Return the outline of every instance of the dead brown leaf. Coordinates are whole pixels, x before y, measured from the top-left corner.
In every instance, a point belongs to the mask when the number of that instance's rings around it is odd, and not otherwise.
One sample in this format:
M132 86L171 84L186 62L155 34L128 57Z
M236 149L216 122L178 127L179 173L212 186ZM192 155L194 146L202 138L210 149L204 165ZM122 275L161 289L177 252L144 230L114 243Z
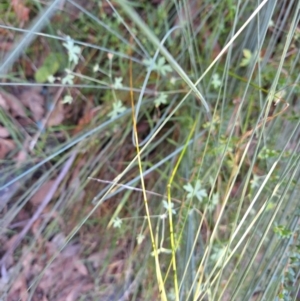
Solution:
M6 241L5 245L5 249L10 249L15 243L15 242L18 238L18 234L13 235L8 241Z
M93 281L89 275L84 275L79 270L76 263L79 261L79 252L78 245L71 245L65 249L66 251L59 254L49 268L47 268L32 296L32 301L74 301L78 300L95 289ZM41 275L45 266L48 261L58 250L56 245L51 242L48 242L44 245L47 250L49 245L49 252L41 249L29 252L23 248L21 261L24 268L20 271L20 275L10 291L7 300L11 301L20 300L28 300L28 286L32 280ZM109 295L113 294L111 281L104 293L104 286L98 296L98 300L106 300ZM40 256L43 254L47 256Z
M28 296L26 279L24 274L20 274L15 281L14 281L9 293L8 298L7 296L7 301L12 301L19 300L24 301L28 300Z
M26 275L31 269L32 271L32 262L34 262L36 256L37 255L32 252L28 252L28 250L27 248L23 248L23 252L22 259L23 270L25 273Z
M0 50L4 51L8 51L12 48L13 44L12 42L6 41L1 41L0 44Z
M78 297L78 292L80 288L78 287L76 288L74 288L67 296L65 300L68 301L72 301L76 300L77 295Z
M65 248L62 253L60 253L50 267L46 270L44 275L39 284L40 288L47 293L55 295L51 300L66 300L68 295L71 301L73 296L74 297L79 293L81 293L84 286L84 284L91 283L88 274L87 270L82 263L79 263L79 247L76 245L70 245ZM49 258L58 251L57 243L47 242L46 246L47 250L46 253Z
M24 5L24 1L22 0L12 0L12 6L15 13L19 21L24 22L28 21L29 19L29 12L30 12L29 8Z
M32 205L37 206L43 201L45 197L48 193L51 188L54 184L55 180L50 180L47 182L43 183L43 184L33 196L30 201Z
M1 126L0 127L0 138L6 138L10 136L10 135L9 131L5 128Z
M72 244L68 246L61 252L57 254L61 246L61 240L65 240L63 235L57 234L55 238L41 245L41 248L36 248L28 253L28 248L24 247L22 251L22 256L20 260L23 268L20 273L18 280L13 286L9 293L8 301L21 300L28 300L26 295L29 283L43 272L43 275L37 287L34 292L32 300L45 301L49 300L53 301L78 300L79 295L92 290L94 287L92 279L88 274L88 270L80 260L80 245L76 244ZM43 271L45 266L55 253L57 257L45 271Z
M22 117L26 117L25 109L24 108L18 98L17 98L13 95L9 93L4 91L0 91L0 105L5 111L11 110L12 116L16 117L18 116Z
M78 260L74 260L74 267L81 275L86 276L88 275L88 271L86 267L79 258Z
M17 240L18 238L18 234L14 234L16 235L13 235L10 239L5 242L4 247L3 249L6 250L11 249L14 244ZM7 267L9 267L13 265L14 261L13 255L14 254L10 253L7 258L6 261Z
M27 158L28 158L28 154L25 150L25 149L21 150L20 150L17 155L16 155L14 159L15 159L15 161L19 163L23 163L26 162ZM24 147L24 142L23 145Z
M94 287L94 285L90 283L88 284L80 284L80 286L76 287L74 287L72 291L68 294L65 300L61 300L64 301L71 301L78 300L79 293L80 294L87 292L93 289ZM59 301L58 299L57 301Z
M7 154L14 149L15 149L15 143L10 139L4 139L0 138L0 159L4 159Z
M65 118L64 113L64 108L63 103L59 101L55 107L55 108L51 114L47 122L47 125L48 127L60 125L64 119Z
M32 111L33 118L36 122L41 120L44 115L44 98L40 93L40 88L33 87L28 89L27 89L22 92L19 97L21 102Z
M4 110L8 111L9 109L9 107L6 101L1 94L1 91L0 93L0 108L1 106Z
M62 248L65 243L66 238L64 234L63 233L59 233L55 235L51 241L51 245L48 246L50 249L50 246L54 249L52 251L54 252ZM77 254L78 250L79 249L77 249L74 254L74 255ZM65 248L64 251L68 249L70 248Z
M93 110L87 110L84 114L82 118L79 120L78 124L74 130L74 134L77 134L83 130L87 125L91 123L92 120L96 114L97 113Z

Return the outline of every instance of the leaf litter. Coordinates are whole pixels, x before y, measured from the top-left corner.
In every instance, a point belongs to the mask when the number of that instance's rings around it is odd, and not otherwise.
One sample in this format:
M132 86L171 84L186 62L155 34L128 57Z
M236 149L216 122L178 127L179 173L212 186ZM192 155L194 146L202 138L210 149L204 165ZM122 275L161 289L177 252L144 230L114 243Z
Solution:
M0 292L2 296L6 295L6 300L10 301L17 300L28 300L30 294L33 294L32 300L70 300L78 300L79 296L90 291L94 288L94 283L82 259L80 245L69 245L60 253L61 244L58 240L64 241L63 232L58 233L52 239L45 241L39 230L44 216L40 213L47 213L48 210L41 211L35 222L30 223L31 217L26 222L26 213L28 209L35 210L40 207L54 185L55 179L45 182L29 200L28 204L21 210L13 221L19 223L21 230L27 228L26 232L31 230L38 247L34 251L25 243L20 241L20 233L12 236L1 248L1 254L6 253L5 259L6 267L1 264ZM28 87L24 89L5 91L0 91L0 106L7 116L11 116L12 120L22 120L22 124L32 124L31 117L35 123L44 118L46 111L46 101L39 88ZM15 149L16 145L10 135L10 130L0 123L0 158L5 159ZM21 188L18 181L1 191L1 209L5 213L11 207L10 200L14 200L13 196ZM65 118L63 104L59 101L47 121L46 128L62 124ZM27 162L31 155L26 150L28 144L24 138L24 149L19 150L13 158L15 167L20 163ZM28 291L28 287L42 274L46 265L55 254L56 258L43 275L33 293ZM16 256L6 250L14 250L18 244L22 251L21 257ZM4 184L11 180L10 177ZM12 171L12 179L15 177ZM3 196L7 201L3 202ZM50 199L55 198L54 194Z
M11 3L14 11L17 17L18 21L22 22L26 22L30 19L29 18L30 9L24 5L24 2L26 1L18 0L12 0Z
M40 121L44 115L45 111L45 99L43 95L41 93L41 88L29 87L31 88L27 88L22 91L19 97L21 102L30 110L33 118L36 122Z
M126 267L128 254L123 250L128 250L128 238L126 237L113 248L106 247L112 242L103 242L104 238L111 236L107 229L100 235L97 226L91 230L84 227L78 238L61 251L62 245L66 239L67 227L74 228L70 221L54 231L50 237L46 238L40 229L50 212L52 204L42 210L33 223L28 223L50 191L58 177L54 175L30 197L25 205L12 222L4 229L8 229L15 223L15 227L11 229L12 235L5 235L6 244L2 244L1 255L11 248L15 250L6 257L6 269L1 266L0 293L6 295L6 300L28 300L32 293L32 300L53 301L65 300L69 301L78 300L81 295L93 292L94 296L100 294L98 300L103 300L103 298L115 294L115 282L121 282L124 272L131 273L132 267ZM27 86L0 91L0 106L10 118L23 129L28 136L19 138L23 144L21 147L15 143L10 135L10 130L0 123L0 137L6 145L12 144L2 154L2 158L14 161L16 167L21 163L27 162L33 158L38 161L45 155L42 150L28 149L28 141L38 130L38 123L46 117L49 111L46 97L42 92L42 88ZM52 113L45 124L45 130L52 127L66 123L69 116L72 121L72 125L76 128L71 131L71 135L79 134L95 124L96 114L100 107L96 110L94 100L89 108L83 106L78 110L84 113L76 119L66 114L66 106L59 100L53 109ZM92 189L82 189L78 203L72 204L72 221L77 223L81 213L86 214L94 205L85 206L85 198L89 197ZM85 156L78 156L73 177L61 190L83 185L80 173L81 169L76 170L77 166L85 167L85 162L88 158L88 151ZM113 170L120 171L133 153L131 144L126 149L122 149L113 156ZM14 0L13 8L21 27L28 19L29 11L22 0ZM105 289L98 293L91 270L93 270L98 277L108 256L110 260L106 271L100 280ZM33 65L39 67L36 61L32 63L26 59L19 64L25 66L25 77L32 78L34 74ZM10 191L16 192L19 196L25 189L31 190L31 185L38 179L33 176L24 189L23 185L10 186ZM101 218L114 208L110 205L106 204L98 210L96 218ZM58 210L52 209L49 224L55 219L63 218ZM14 196L3 208L3 212L7 212L18 198ZM41 276L34 289L28 292L28 288ZM45 267L53 256L57 256L51 265L44 271ZM27 227L26 236L20 241L20 234ZM106 176L114 176L110 170L103 170ZM51 203L58 198L54 192L51 198ZM117 114L122 113L123 107L119 105ZM95 191L99 189L99 185L93 185ZM160 64L159 68L164 68L165 64ZM12 151L18 147L17 151L12 155ZM34 241L35 245L30 245L30 241ZM168 68L161 71L168 72ZM59 191L60 186L54 191ZM88 254L83 253L88 249ZM58 134L54 133L52 137Z

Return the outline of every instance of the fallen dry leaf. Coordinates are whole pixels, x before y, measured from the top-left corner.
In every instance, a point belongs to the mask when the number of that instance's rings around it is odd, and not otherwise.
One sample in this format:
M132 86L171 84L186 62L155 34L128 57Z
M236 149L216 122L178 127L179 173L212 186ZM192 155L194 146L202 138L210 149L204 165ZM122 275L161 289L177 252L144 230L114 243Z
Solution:
M50 267L46 270L44 275L39 284L39 286L45 293L46 291L48 296L50 293L53 297L52 296L51 300L66 300L67 296L73 297L72 291L74 293L78 290L75 288L80 288L78 292L79 293L83 292L81 287L90 282L91 278L87 275L83 275L82 272L85 274L87 271L85 267L78 267L79 258L78 253L80 248L76 245L70 245L65 248L57 257L53 262ZM48 259L54 254L58 251L56 243L48 242L46 244L47 251L46 252Z
M73 262L79 260L78 255L66 257L61 253L57 257L51 265L51 266L47 268L43 276L34 292L32 300L45 301L67 301L78 300L79 296L83 297L83 294L93 291L94 287L93 281L91 277L82 275L77 269ZM20 289L10 292L10 295L16 298L9 301L16 300L24 300L22 299L18 299L21 295L21 291L28 289L28 286L31 280L40 275L45 265L52 256L57 251L55 247L51 247L51 252L47 254L47 257L40 255L45 254L42 250L29 254L26 259L22 257L21 262L24 263L21 271L22 275L26 280L26 287L19 285ZM97 300L104 300L104 298L100 298ZM106 293L103 297L107 297Z
M32 251L30 252L28 248L24 247L22 251L22 258L23 271L27 274L32 268L32 262L36 261L35 260L36 254L33 252Z
M21 149L15 157L14 156L15 161L19 163L23 163L26 162L27 158L28 158L28 154L25 150L24 148L22 151ZM24 142L23 145L24 147Z
M100 267L103 263L107 257L107 256L109 253L109 249L105 249L97 253L94 253L87 258L87 261L91 263L92 263L93 267L94 268L96 269Z
M18 234L13 235L8 241L6 241L4 248L5 246L5 249L9 249L14 245L18 238Z
M78 161L78 162L75 167L72 171L72 177L69 183L69 187L73 189L79 189L77 188L81 186L80 176L79 175L82 170L86 164L86 158L82 157Z
M78 296L83 293L86 292L91 291L94 287L95 286L91 283L86 283L88 284L81 284L78 286L73 288L73 290L67 295L66 299L62 299L62 301L73 301L78 300ZM59 300L58 300L56 301L61 301Z
M1 92L0 90L0 106L7 111L10 110L12 114L12 116L16 117L18 116L22 117L26 117L26 113L24 108L18 98L11 94L2 90Z
M15 149L15 142L14 144L13 140L0 138L0 159L4 159L7 154L11 151Z
M42 220L43 219L39 218L32 224L31 231L34 237L36 245L39 245L39 243L43 243L43 237L42 237L40 232L42 221Z
M67 296L65 300L66 301L75 301L77 297L79 292L80 292L80 287L75 287Z
M0 127L0 138L6 138L10 136L10 135L9 131L5 128L1 126Z
M48 127L60 125L64 119L64 108L63 103L59 101L56 105L54 110L52 112L47 122L47 125Z
M0 108L1 106L4 110L8 111L9 109L9 107L6 101L1 94L1 91L0 93Z
M12 0L12 6L15 13L19 21L25 22L29 20L29 12L30 12L29 8L24 5L24 1L22 0Z
M35 206L41 205L40 204L44 199L53 185L55 181L56 180L50 180L47 182L43 183L41 187L38 190L33 196L30 201L31 204Z
M17 278L18 279L14 280L13 284L7 297L7 301L12 301L19 300L24 301L28 300L28 296L26 279L24 274L20 274Z
M51 242L51 246L56 248L56 250L60 250L63 245L65 244L66 238L64 234L60 232L60 233L57 234L52 238ZM77 253L78 249L76 252Z
M22 92L19 97L21 102L32 111L33 119L37 122L41 120L44 115L44 104L45 100L43 96L40 93L41 89L39 88L34 87L27 89Z
M34 291L33 296L31 300L45 301L49 300L54 301L78 300L78 297L84 293L92 290L94 286L92 279L88 274L88 270L80 260L79 256L81 247L77 244L73 244L68 246L61 252L57 254L60 248L60 243L48 241L31 251L26 246L22 250L22 254L20 261L22 264L22 268L17 279L9 293L8 301L21 300L28 301L27 296L25 295L32 280L43 273L43 275ZM45 266L54 254L56 254L56 258L48 268L44 271ZM61 240L65 235L56 235L59 237L54 240Z
M0 44L0 50L4 51L8 51L12 48L13 44L12 42L5 41L1 41Z
M94 117L96 113L95 111L91 110L87 110L84 114L82 118L81 117L76 127L73 132L75 134L77 134L81 132L85 127L85 126L89 125L92 120Z
M12 248L13 244L14 245L18 238L18 234L14 234L16 235L13 235L10 239L5 242L3 246L3 250L7 250ZM7 267L11 267L14 263L14 258L12 253L10 253L6 259L6 265Z
M74 260L74 267L81 275L86 276L88 275L88 271L86 267L80 259L76 259L78 260Z

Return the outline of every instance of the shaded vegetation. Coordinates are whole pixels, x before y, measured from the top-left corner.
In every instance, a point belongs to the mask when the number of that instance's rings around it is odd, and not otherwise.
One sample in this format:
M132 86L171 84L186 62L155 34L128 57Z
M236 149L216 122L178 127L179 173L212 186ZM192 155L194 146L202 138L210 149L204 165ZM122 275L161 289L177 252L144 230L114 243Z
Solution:
M1 279L0 288L2 300L296 300L299 295L299 140L299 78L300 4L296 1L217 1L195 0L173 1L64 1L43 2L14 0L0 3L1 18L0 63L0 139Z

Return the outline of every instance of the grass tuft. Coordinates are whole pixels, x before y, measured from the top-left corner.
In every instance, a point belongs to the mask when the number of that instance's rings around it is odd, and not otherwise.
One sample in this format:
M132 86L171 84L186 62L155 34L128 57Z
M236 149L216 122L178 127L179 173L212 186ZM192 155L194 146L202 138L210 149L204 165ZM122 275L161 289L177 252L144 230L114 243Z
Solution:
M300 1L247 1L229 0L212 2L204 0L162 1L54 1L50 4L15 0L1 2L0 77L0 240L1 268L0 291L2 300L156 300L171 301L298 300L300 288L299 275L299 170L300 164L299 77Z

